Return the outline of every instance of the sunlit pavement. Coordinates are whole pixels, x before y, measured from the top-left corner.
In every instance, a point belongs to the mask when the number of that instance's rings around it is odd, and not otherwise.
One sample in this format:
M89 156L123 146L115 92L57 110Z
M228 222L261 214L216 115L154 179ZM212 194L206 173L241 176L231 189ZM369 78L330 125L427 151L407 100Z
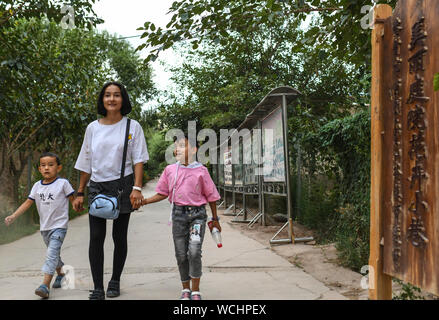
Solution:
M221 299L241 300L274 299L301 299L305 300L322 299L346 299L345 297L327 287L322 283L270 250L269 245L265 246L254 240L249 238L226 223L222 225L223 248L217 248L209 233L206 235L203 247L203 274L200 287L204 299L216 300ZM180 295L181 286L174 253L171 230L167 223L170 210L170 203L167 200L146 206L132 214L129 227L128 243L128 255L121 281L121 296L114 299L157 300L176 300ZM17 299L36 300L40 299L33 291L41 284L42 274L40 270L45 258L45 247L39 232L9 244L0 246L0 299ZM84 215L71 221L62 250L61 256L69 271L69 282L60 289L51 289L50 299L70 299L75 300L88 299L89 290L93 288L88 258L88 245L89 237L88 216ZM111 235L112 223L107 221L107 236L105 244L105 270L104 281L105 287L111 277L113 246ZM155 180L144 186L143 193L145 197L154 194Z

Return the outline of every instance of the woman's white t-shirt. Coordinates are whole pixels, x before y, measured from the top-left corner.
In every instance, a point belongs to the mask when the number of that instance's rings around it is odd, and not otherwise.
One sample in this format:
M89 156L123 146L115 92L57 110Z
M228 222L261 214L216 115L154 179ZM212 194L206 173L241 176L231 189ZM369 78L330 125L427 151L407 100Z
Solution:
M122 160L127 118L123 117L119 122L111 125L106 125L100 124L98 120L91 122L87 127L80 153L75 165L75 169L91 174L90 179L95 182L105 182L120 179L121 167ZM149 156L143 130L139 123L131 118L125 170L125 176L129 175L133 173L132 165L139 163L144 163L149 160Z

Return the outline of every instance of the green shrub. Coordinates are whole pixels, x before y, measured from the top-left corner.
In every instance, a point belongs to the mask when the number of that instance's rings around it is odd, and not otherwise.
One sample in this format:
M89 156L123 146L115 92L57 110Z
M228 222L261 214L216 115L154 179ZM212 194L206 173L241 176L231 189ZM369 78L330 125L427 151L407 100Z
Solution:
M331 187L331 183L326 179L311 177L302 177L301 182L301 186L300 199L298 199L297 188L293 188L293 202L296 203L295 212L296 220L305 226L314 229L316 232L316 239L320 244L335 240L334 233L335 220L334 213L338 205L337 200L337 192Z
M0 227L0 245L12 242L21 238L25 236L30 235L34 233L39 229L39 225L34 224L30 224L27 222L23 222L27 218L22 216L17 219L12 225L8 227L4 224L4 220L5 216L1 216Z
M365 214L359 207L348 204L346 207L337 209L339 216L337 222L335 238L336 238L336 248L338 249L340 262L345 266L349 267L355 271L359 272L362 266L368 264L369 250L369 230L370 226L369 221L369 215Z
M13 224L8 227L5 225L4 220L7 216L11 215L16 208L11 210L7 209L5 205L0 203L0 245L12 242L24 236L32 234L37 231L39 227L34 221L34 214L36 214L36 209L34 205L24 214L15 220Z
M160 175L164 169L167 165L165 155L166 149L173 143L170 141L166 141L164 132L158 131L151 129L147 129L145 134L146 136L149 156L149 160L147 162L144 166L144 183Z
M425 300L425 299L421 294L420 296L421 290L421 289L408 283L404 283L404 282L398 279L394 278L393 281L398 284L402 286L401 292L397 295L392 296L392 300Z
M369 234L370 226L369 222L370 208L370 113L365 110L356 114L329 122L313 132L305 134L301 141L303 152L303 166L308 172L301 177L309 177L309 179L302 179L301 198L301 210L300 221L317 231L321 241L326 240L335 241L341 263L357 271L364 265L368 265L369 247ZM315 176L322 176L327 178L315 178Z

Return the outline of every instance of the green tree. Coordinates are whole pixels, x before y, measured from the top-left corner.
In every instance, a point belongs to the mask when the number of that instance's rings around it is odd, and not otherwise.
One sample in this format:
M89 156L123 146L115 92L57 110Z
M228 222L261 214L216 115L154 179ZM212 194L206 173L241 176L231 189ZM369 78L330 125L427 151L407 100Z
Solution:
M74 11L75 22L75 26L82 27L86 26L90 27L103 22L103 20L98 18L94 12L92 7L96 0L70 0L67 4L66 1L46 0L0 0L0 36L1 34L1 29L4 28L10 27L14 20L14 19L25 18L40 18L45 17L60 22L67 13L62 13L62 8L64 5L68 5L72 7Z
M158 92L153 85L152 78L152 71L149 65L144 63L134 48L126 41L121 41L115 35L111 36L105 32L102 35L108 43L106 53L112 74L112 78L121 82L127 88L133 108L132 114L130 112L130 117L139 121L143 126L147 127L154 124L150 123L152 119L148 119L148 117L154 118L154 114L148 111L143 111L142 106Z
M147 59L156 59L160 52L169 48L177 42L184 40L191 42L193 49L197 49L200 43L205 40L212 44L220 43L224 46L233 46L237 32L245 37L250 38L262 28L270 27L275 21L291 21L290 17L303 22L311 12L318 13L318 23L306 33L306 37L303 41L320 49L330 47L334 56L348 60L355 64L363 64L370 53L370 30L362 30L361 21L365 14L361 9L364 5L370 5L372 1L366 0L234 0L176 0L168 10L172 16L165 29L157 28L152 22L146 22L139 30L144 30L145 43L138 47L139 50L147 46L152 49ZM382 0L376 2L394 5L397 0ZM297 48L300 48L302 43L297 43Z
M125 63L130 66L137 63L136 69L139 74L137 79L141 79L132 89L140 92L142 88L146 94L134 94L134 101L138 112L137 116L140 120L140 103L153 91L149 68L141 66L141 62L133 48L129 48L126 43L116 43L113 37L82 29L63 30L56 22L43 19L14 19L14 23L9 27L2 30L8 42L0 47L0 99L2 106L0 113L0 147L1 152L0 173L0 194L7 197L8 207L17 206L19 181L26 164L27 157L33 152L40 152L44 150L54 150L62 156L65 165L71 165L81 145L86 125L96 118L96 103L97 95L104 82L108 80L124 80L127 70ZM117 59L117 55L124 58Z
M298 131L309 118L314 125L342 116L356 109L364 108L368 98L368 77L363 68L355 68L344 61L334 58L325 50L316 50L314 46L303 43L300 51L293 46L305 38L304 32L300 28L300 23L292 18L287 21L276 21L268 28L261 28L251 39L237 33L233 46L219 44L215 46L203 43L195 52L187 45L179 45L179 54L185 57L183 64L172 69L177 91L169 94L167 101L160 109L162 122L169 127L181 128L187 126L187 120L197 120L201 126L216 129L237 127L245 117L272 88L283 85L289 85L299 89L302 93L300 112L292 111L297 119L297 127L293 127L294 132Z

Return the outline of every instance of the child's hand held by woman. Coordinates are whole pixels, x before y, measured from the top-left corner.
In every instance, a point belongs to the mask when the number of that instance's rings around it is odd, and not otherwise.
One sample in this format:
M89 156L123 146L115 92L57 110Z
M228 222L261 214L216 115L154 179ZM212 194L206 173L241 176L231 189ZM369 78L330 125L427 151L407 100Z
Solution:
M133 190L130 195L130 198L133 209L137 209L141 207L142 205L143 196L141 192L137 190L133 189Z

